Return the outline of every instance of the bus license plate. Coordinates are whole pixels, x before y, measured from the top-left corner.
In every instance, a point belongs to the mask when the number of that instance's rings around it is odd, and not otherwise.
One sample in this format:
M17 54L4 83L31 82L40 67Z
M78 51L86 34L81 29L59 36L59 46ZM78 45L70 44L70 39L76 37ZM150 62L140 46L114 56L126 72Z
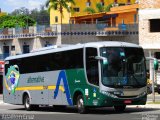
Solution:
M124 103L127 104L131 104L133 102L130 100L125 100Z

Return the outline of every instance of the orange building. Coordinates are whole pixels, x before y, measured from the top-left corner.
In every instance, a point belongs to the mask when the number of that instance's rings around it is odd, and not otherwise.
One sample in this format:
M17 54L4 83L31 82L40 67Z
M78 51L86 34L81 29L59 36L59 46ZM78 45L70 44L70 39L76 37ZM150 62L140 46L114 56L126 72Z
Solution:
M123 10L123 8L126 10L124 11L125 13L127 8L128 9L128 7L126 8L124 7L119 7L121 6L125 6L132 5L136 4L138 0L73 0L75 1L75 5L71 4L68 4L68 7L73 9L75 11L73 12L67 12L67 10L65 9L63 9L63 15L64 15L62 19L62 23L64 24L68 24L70 21L70 16L72 20L75 18L75 23L82 23L87 21L88 22L90 18L88 17L91 17L85 9L90 8L94 9L95 12L100 14L92 14L94 15L92 17L96 19L97 18L100 16L100 18L103 14L104 13L100 13L97 6L98 3L104 7L104 10L101 11L106 11L106 9L105 8L110 6L111 7L113 8L114 13L111 14L118 14L114 10L115 9L118 8L119 10L119 8ZM50 11L50 24L60 24L61 22L60 16L60 12L56 10L52 9ZM83 17L83 19L79 20L78 21L78 17L81 18ZM116 16L117 18L117 15L112 15L112 18ZM52 5L52 2L49 4ZM133 16L134 14L133 12L133 14L131 13ZM130 14L130 13L128 14L129 16ZM108 14L107 16L108 19ZM111 13L109 13L110 15ZM132 10L132 7L131 8ZM133 23L133 20L132 21Z
M102 23L107 25L105 26L112 27L116 27L120 24L134 24L138 23L138 14L139 4L131 4L133 5L128 5L112 7L109 12L105 12L99 13L91 14L72 16L71 19L72 23L78 24L83 23Z

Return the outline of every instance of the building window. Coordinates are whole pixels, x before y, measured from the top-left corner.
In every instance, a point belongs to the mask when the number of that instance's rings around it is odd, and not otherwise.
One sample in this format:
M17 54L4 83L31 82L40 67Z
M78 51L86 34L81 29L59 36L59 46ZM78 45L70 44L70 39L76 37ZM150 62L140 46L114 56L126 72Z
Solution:
M11 46L11 51L15 51L15 46Z
M159 28L160 24L160 19L152 19L148 20L150 21L150 32L160 32L160 26Z
M80 10L80 8L73 8L74 12L79 12Z
M114 3L117 4L117 0L114 0Z
M48 47L53 45L51 44L50 44L47 40L44 46L44 47Z
M137 23L137 14L134 14L134 23Z
M154 55L155 58L160 59L160 52L155 52Z
M91 4L90 0L87 0L86 5L87 7L91 6Z
M101 5L104 6L104 2L100 2Z
M55 16L55 23L59 22L58 21L58 16Z
M128 0L127 3L127 4L131 4L131 0Z
M25 53L29 53L30 51L29 45L23 45L23 51L24 55Z
M10 47L5 45L4 47L3 45L3 58L5 58L9 56L10 52L9 48L10 50Z

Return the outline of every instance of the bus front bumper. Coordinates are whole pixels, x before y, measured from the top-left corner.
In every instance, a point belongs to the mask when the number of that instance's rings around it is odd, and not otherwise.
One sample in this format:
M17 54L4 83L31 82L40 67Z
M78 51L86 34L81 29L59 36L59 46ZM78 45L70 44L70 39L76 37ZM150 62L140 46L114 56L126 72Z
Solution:
M145 95L140 97L134 98L113 98L108 96L104 96L104 94L101 98L101 99L98 100L98 104L95 106L100 107L110 107L114 106L129 105L145 105L147 100L147 94Z

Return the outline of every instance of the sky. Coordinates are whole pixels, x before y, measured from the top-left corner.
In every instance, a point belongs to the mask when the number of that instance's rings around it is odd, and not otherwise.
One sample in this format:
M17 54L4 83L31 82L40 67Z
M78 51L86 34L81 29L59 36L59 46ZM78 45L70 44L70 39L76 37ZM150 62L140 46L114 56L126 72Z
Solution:
M0 0L0 7L2 12L4 12L11 13L13 10L18 9L22 7L25 7L29 9L30 10L35 9L33 8L38 8L39 10L40 6L41 5L45 4L46 0Z

